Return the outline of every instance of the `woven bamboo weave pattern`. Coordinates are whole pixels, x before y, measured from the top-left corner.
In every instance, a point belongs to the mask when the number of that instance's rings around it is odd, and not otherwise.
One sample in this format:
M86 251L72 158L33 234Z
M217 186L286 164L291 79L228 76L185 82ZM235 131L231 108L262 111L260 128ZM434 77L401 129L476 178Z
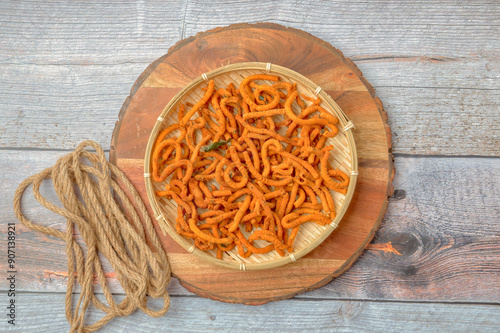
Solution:
M311 251L325 239L338 226L353 195L357 176L357 159L354 141L351 131L353 125L334 101L318 86L299 74L286 68L268 63L240 63L233 65L226 66L204 74L187 86L173 98L160 115L151 134L146 151L144 172L148 197L162 230L167 233L188 251L211 262L236 269L246 270L263 269L275 267L294 261ZM167 127L177 122L179 106L184 103L195 104L205 94L202 90L207 84L208 80L214 80L216 87L227 87L229 83L233 83L237 88L244 78L255 74L267 74L278 75L283 82L297 83L298 92L313 98L319 97L323 101L321 105L339 119L339 131L336 136L327 140L327 145L333 145L334 149L327 162L334 168L340 170L350 176L350 184L346 195L331 191L337 214L336 218L328 225L321 226L313 223L307 223L303 224L296 238L292 255L286 255L282 258L275 250L265 254L254 254L247 258L241 258L236 249L227 252L222 260L215 258L215 250L205 252L197 249L193 246L194 242L177 234L174 227L175 219L177 215L177 204L172 200L156 196L154 192L163 190L166 182L158 183L151 180L151 157L153 144L158 134ZM255 244L262 247L269 243L258 239ZM275 121L284 120L283 115L274 116ZM299 107L295 106L295 113L299 112ZM199 132L197 139L202 139ZM282 129L277 133L284 134ZM247 238L248 233L243 232Z

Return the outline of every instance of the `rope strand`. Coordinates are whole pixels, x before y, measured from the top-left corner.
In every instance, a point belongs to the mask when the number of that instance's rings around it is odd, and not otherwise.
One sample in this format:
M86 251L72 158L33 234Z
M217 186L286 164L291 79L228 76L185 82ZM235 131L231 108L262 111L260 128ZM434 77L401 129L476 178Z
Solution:
M32 229L65 241L68 263L68 279L65 309L67 319L70 325L70 332L86 333L95 331L115 317L130 315L138 308L150 316L157 317L164 315L169 310L170 300L167 290L171 275L169 263L144 204L137 191L119 168L107 161L101 147L93 141L84 141L71 153L59 159L54 166L28 178L21 183L15 193L14 200L14 211L20 222ZM66 232L33 223L24 216L21 209L21 200L24 192L29 185L33 185L33 194L37 201L48 209L66 218ZM107 285L99 253L106 257L111 264L118 280L127 295L119 304L116 303ZM39 193L40 186L44 179L51 179L56 193L64 208L58 207L47 200ZM85 314L90 303L107 314L89 326L84 325ZM162 309L155 311L147 307L148 295L154 298L164 298L164 305ZM107 304L100 301L94 294L93 283L95 276L101 285ZM73 311L73 288L75 279L81 284L81 291ZM73 237L73 232L78 229L87 247L86 253ZM83 148L92 147L97 153L91 153Z

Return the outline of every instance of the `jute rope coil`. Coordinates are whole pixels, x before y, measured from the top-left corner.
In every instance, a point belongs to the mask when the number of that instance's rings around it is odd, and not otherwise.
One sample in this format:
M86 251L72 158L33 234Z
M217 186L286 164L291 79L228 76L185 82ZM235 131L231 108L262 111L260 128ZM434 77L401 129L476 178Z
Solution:
M167 257L156 234L145 206L136 190L123 173L114 165L108 162L101 147L93 141L84 141L71 153L60 158L54 166L24 180L17 189L14 199L14 210L19 221L33 230L65 240L68 260L68 278L65 311L70 327L70 332L93 332L115 317L129 315L139 308L148 315L154 317L162 316L168 311L170 299L166 288L170 280L171 273ZM29 185L33 185L33 196L46 208L66 218L66 232L36 224L26 218L21 211L21 200L24 192ZM106 257L111 264L121 285L127 296L117 305L107 285L99 253ZM46 200L40 193L40 186L44 179L51 179L55 191L64 208L57 206ZM85 313L90 303L107 314L99 320L88 326L84 325ZM147 306L148 296L165 299L163 308L157 311L152 310ZM107 304L98 300L93 291L93 281L96 277L101 285ZM81 291L73 311L73 291L75 279L81 286ZM72 236L77 228L87 248L86 255L83 248ZM97 153L92 153L84 149L90 145Z

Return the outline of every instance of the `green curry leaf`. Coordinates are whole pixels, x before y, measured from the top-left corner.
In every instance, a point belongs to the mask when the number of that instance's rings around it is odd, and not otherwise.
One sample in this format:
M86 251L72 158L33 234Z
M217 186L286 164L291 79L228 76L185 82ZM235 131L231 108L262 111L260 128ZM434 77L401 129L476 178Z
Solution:
M204 149L205 152L207 152L218 149L219 148L222 146L230 143L231 139L229 139L226 141L222 140L217 142L212 143L212 144L205 148Z

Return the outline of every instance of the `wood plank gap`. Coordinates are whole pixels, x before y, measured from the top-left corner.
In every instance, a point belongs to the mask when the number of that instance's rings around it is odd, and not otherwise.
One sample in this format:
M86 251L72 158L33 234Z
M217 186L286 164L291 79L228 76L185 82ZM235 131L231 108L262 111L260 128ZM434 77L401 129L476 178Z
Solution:
M58 152L70 152L74 150L75 149L61 148L46 148L26 147L0 147L0 151L37 151ZM106 153L110 153L110 149L107 148L102 150ZM76 148L76 147L77 146L73 147Z
M440 86L402 86L404 85L397 86L379 85L381 86L374 85L372 86L376 89L385 88L393 88L414 89L438 89L457 90L461 90L482 91L499 91L500 89L496 88L483 88L463 87L452 87L446 86L448 87Z
M434 155L430 154L425 155L421 154L417 154L397 153L392 153L395 159L396 158L450 158L457 158L478 159L496 159L500 158L500 156L476 155L446 155L438 154Z
M298 295L286 301L302 302L321 301L349 301L354 302L387 303L421 304L432 304L455 305L478 305L495 306L500 305L500 302L479 302L447 301L419 300L398 300L382 299L344 298L334 297L330 298L320 297L319 298L313 297L309 297L302 295ZM18 294L23 294L27 295L32 294L44 294L48 295L61 294L65 294L65 292L59 291L52 292L36 291L19 291ZM171 298L203 298L195 294L187 294L185 295L170 295ZM117 293L115 292L111 295L125 295L125 293ZM81 293L77 292L72 295L78 295ZM0 289L1 293L7 290ZM102 294L101 292L96 294Z
M460 24L443 24L423 23L411 24L407 23L403 24L394 23L386 23L384 22L384 26L414 27L422 26L429 27L433 26L440 27L462 27L460 28L469 27L499 27L500 25L490 24L485 25L475 24L468 25ZM331 24L323 22L317 24L313 23L310 23L311 26L320 25L323 27L335 27L358 26L373 26L373 23L366 23L356 22L355 24L345 23L335 23ZM284 22L285 23L295 24L294 25L303 23L304 22L290 20L278 19L274 20L273 19L265 21L267 22L280 24ZM250 23L260 23L264 20L256 20L254 21L247 21Z
M473 302L455 301L431 300L402 300L380 299L348 298L341 298L337 297L333 298L322 297L318 298L307 297L307 295L298 295L289 300L300 301L352 301L361 302L384 303L389 303L422 304L438 304L451 305L449 304L458 305L489 305L493 306L500 305L500 300L497 302L479 302L471 301ZM175 297L192 296L194 295L180 295Z
M186 38L185 33L186 19L187 15L187 11L189 0L185 0L185 4L183 7L183 15L181 29L181 38L179 39L183 40Z

